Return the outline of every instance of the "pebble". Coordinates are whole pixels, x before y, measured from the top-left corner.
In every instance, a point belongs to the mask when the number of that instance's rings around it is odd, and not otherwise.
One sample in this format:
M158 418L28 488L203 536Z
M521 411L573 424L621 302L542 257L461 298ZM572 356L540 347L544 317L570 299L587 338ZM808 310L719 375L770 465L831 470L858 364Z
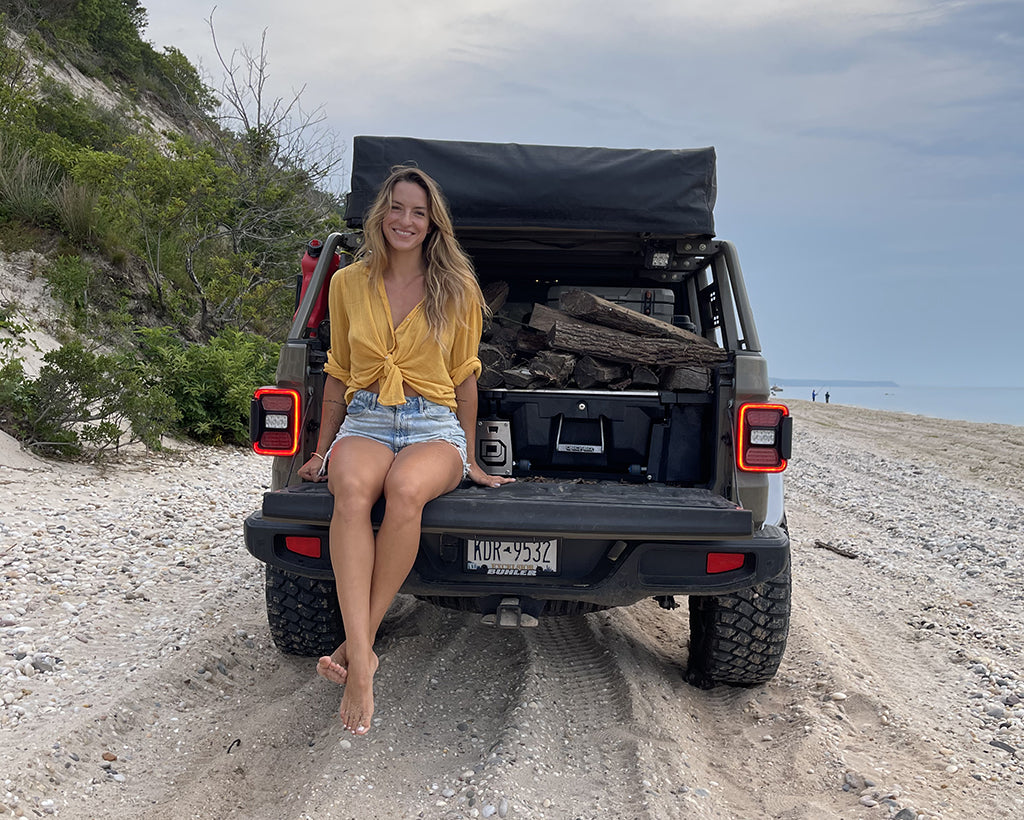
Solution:
M24 730L15 737L32 738L34 730L81 716L97 735L126 730L144 716L148 725L156 713L106 712L112 702L122 703L119 688L134 689L136 677L167 653L185 645L211 618L236 617L223 603L261 585L262 567L239 545L243 517L258 506L270 480L270 462L246 450L189 446L178 454L153 454L128 460L125 468L110 469L78 464L49 464L23 471L0 466L0 693L0 748L6 755L0 798L5 805L34 806L35 813L65 815L51 798L39 800L41 783L54 790L91 794L100 778L123 785L129 776L110 768L119 757L99 744L78 746L78 753L53 751L53 762L43 765L8 746L8 731ZM233 655L225 651L204 664L216 681L231 681ZM47 502L46 519L40 517L39 483L47 483L60 500ZM180 583L206 574L210 583ZM242 629L237 643L253 638ZM172 538L166 521L174 521ZM95 769L79 761L95 761ZM103 637L98 651L93 640Z
M0 728L45 719L44 709L86 708L83 697L95 698L96 714L110 708L106 696L129 672L106 659L122 645L152 647L154 657L186 645L197 620L218 611L219 590L260 583L261 567L239 546L240 516L257 507L268 478L268 461L249 454L201 448L185 458L182 469L135 473L137 484L124 489L99 478L66 483L67 501L49 515L46 524L32 521L36 507L31 487L13 482L0 487L4 515L1 548L7 548L0 577L4 593L0 628L5 654L0 653ZM976 778L988 782L1000 765L1019 767L1024 746L1024 683L1017 668L1004 660L1021 647L1018 635L997 621L981 619L989 601L1017 601L1024 572L1024 556L1016 552L1024 509L1007 502L1006 495L990 495L930 472L917 473L898 463L841 450L821 436L811 448L819 461L804 457L787 486L797 499L811 487L853 510L881 510L893 530L876 529L857 551L876 573L907 573L905 556L911 553L921 578L947 578L952 592L933 599L955 603L926 612L930 627L919 634L925 642L938 635L963 650L958 669L964 672L963 697L949 721L958 728L970 726L982 751L976 761L944 747L939 752L947 774L959 773L958 758ZM848 771L843 787L866 807L896 808L897 789L874 791L872 780ZM460 809L471 816L508 817L509 800L475 785L474 806ZM190 585L172 583L201 573L208 563L218 566L217 583L202 597ZM208 657L197 676L224 686L232 670L226 660ZM40 792L33 776L20 771L4 787L25 801ZM523 706L537 726L553 711L531 692L523 696ZM841 678L816 690L838 705L850 697ZM96 747L77 746L86 762L74 768L95 773ZM171 623L159 617L161 603L172 601L182 617ZM110 630L116 613L133 612L131 629ZM472 743L469 723L454 721L461 743ZM465 768L458 788L488 774ZM238 645L254 646L259 637L237 629ZM127 778L106 762L104 777L122 784ZM176 531L172 539L159 530L165 510ZM697 787L684 793L710 799L710 791ZM915 820L916 813L900 808L897 820ZM785 727L774 728L762 738L785 737ZM935 520L950 522L945 533L936 534ZM954 604L969 597L978 602L969 609ZM459 793L447 787L439 793L449 801ZM96 492L118 493L115 497L89 500ZM852 461L856 482L843 468ZM540 804L548 811L555 804L547 797ZM354 745L345 738L339 748L349 751ZM704 811L721 808L704 799ZM210 453L221 463L209 469ZM971 588L956 586L970 578ZM992 595L978 594L982 584ZM201 466L206 478L195 480Z
M1010 468L1003 469L998 485L989 488L961 476L955 468L918 462L887 447L876 450L814 423L795 427L794 452L802 453L786 473L787 505L815 511L816 528L812 538L856 550L863 567L879 577L892 577L894 586L908 591L908 622L922 641L935 641L935 651L950 656L963 672L959 688L952 682L947 690L955 700L943 705L943 722L956 735L970 734L985 749L994 739L1016 750L1024 747L1024 680L1018 660L1024 653L1020 615L1024 569L1024 550L1019 549L1024 511L1019 476ZM978 754L976 766L1002 781L1024 782L1024 769L1016 757ZM849 692L825 690L824 700L844 701ZM1006 442L1018 442L1018 428L1008 428ZM845 529L853 521L864 522L855 536ZM1005 435L985 432L985 445L998 446L992 437ZM953 430L954 446L961 446L966 437ZM948 461L953 455L937 452L935 458ZM953 681L957 672L955 664L950 670Z
M854 791L861 792L866 786L865 779L859 774L855 772L849 771L844 774L844 782L843 789L849 791Z

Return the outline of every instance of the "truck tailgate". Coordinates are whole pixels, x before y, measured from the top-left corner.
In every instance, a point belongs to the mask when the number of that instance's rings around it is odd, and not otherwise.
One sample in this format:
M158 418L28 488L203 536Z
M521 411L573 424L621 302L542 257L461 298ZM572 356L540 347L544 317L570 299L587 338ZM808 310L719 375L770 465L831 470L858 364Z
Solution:
M487 533L497 535L568 535L630 539L667 540L750 537L753 531L752 513L707 490L654 484L522 480L496 489L465 485L430 502L424 509L422 523L423 533ZM325 525L330 521L334 500L324 484L305 484L265 493L262 510L263 520ZM384 501L380 500L371 513L375 526L383 519Z

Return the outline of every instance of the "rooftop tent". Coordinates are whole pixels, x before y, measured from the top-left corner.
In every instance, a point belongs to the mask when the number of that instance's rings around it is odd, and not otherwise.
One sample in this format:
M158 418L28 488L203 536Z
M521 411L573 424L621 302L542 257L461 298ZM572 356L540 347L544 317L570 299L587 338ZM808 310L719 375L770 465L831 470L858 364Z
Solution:
M414 164L439 182L448 200L456 227L530 228L645 233L680 236L714 236L713 209L717 193L714 148L679 150L657 149L620 149L427 140L401 137L356 136L354 142L351 191L348 198L346 220L351 227L359 227L379 187L394 165Z

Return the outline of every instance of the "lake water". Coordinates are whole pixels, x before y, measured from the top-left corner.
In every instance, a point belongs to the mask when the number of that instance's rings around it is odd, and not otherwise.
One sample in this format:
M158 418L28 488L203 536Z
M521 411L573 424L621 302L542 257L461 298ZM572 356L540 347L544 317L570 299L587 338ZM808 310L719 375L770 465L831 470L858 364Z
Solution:
M818 401L823 402L825 389L830 390L830 402L866 408L910 413L946 419L996 423L1024 426L1024 387L999 388L903 386L873 387L827 387L818 391ZM782 401L788 398L811 400L811 387L793 386L778 381L783 390L775 396Z

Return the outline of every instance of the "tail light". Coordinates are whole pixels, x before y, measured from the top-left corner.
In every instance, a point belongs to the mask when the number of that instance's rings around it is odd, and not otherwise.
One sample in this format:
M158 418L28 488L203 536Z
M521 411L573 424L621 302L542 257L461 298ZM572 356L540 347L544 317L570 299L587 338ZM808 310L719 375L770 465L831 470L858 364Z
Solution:
M737 465L741 471L777 473L785 470L791 453L792 423L787 406L778 404L747 403L740 405L737 415L736 453Z
M726 553L712 552L707 554L706 565L706 570L708 574L717 574L732 571L743 567L747 556L743 553Z
M291 457L296 454L299 448L300 398L298 391L285 388L265 387L256 390L251 406L250 417L250 436L255 453L262 455Z
M317 536L285 536L285 546L287 550L297 554L312 558L321 558L323 553L321 538Z

